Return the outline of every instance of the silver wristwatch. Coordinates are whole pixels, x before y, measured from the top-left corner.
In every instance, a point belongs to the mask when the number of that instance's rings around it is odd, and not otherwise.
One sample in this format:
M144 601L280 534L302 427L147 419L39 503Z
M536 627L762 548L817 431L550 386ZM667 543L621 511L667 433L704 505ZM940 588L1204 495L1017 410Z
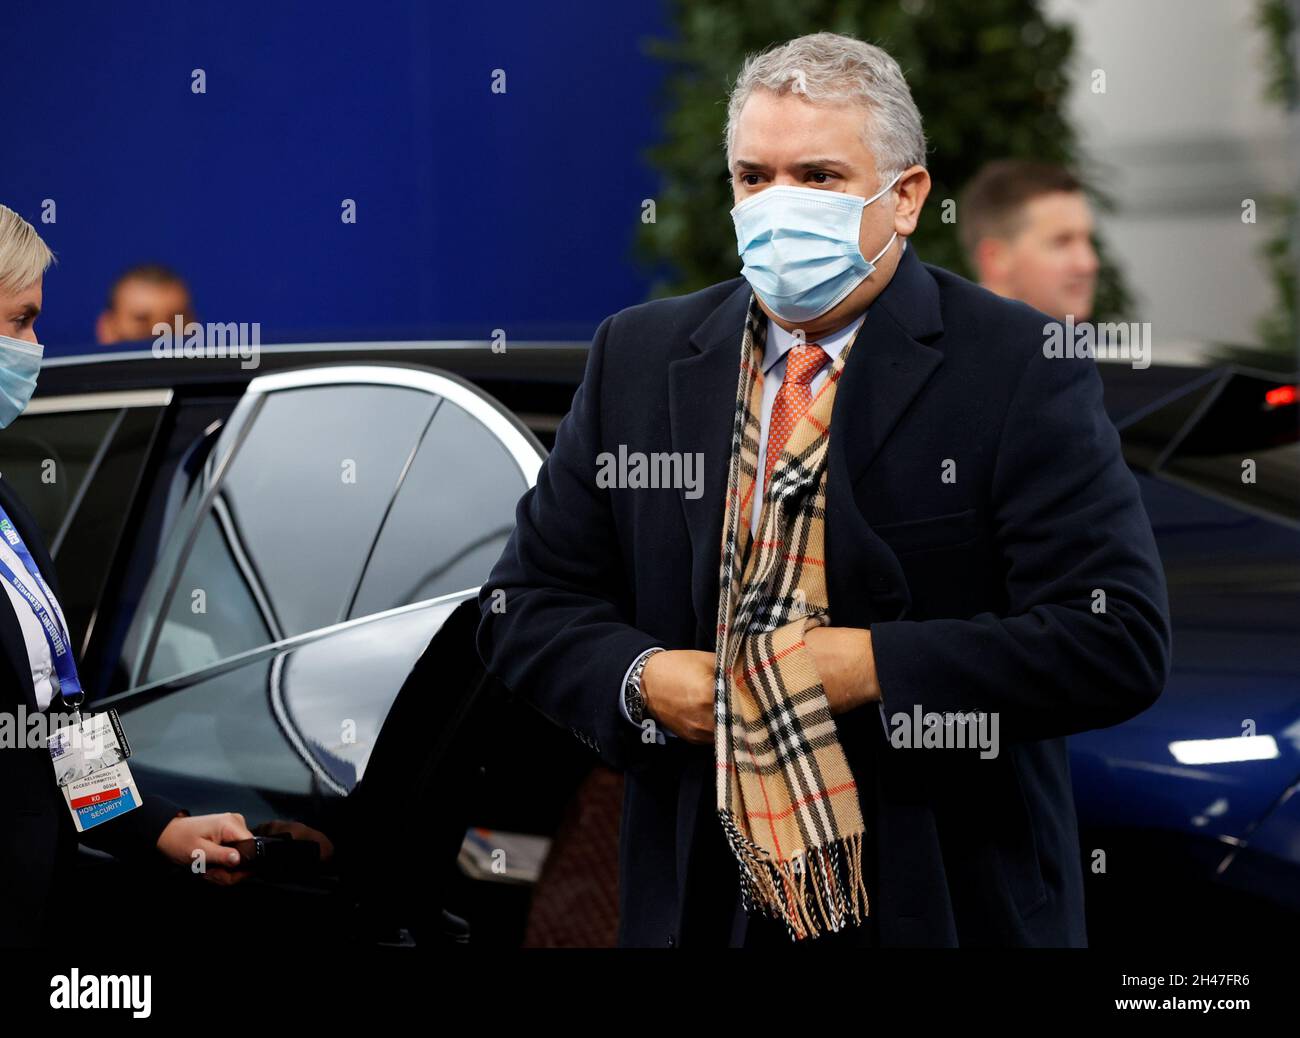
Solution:
M645 717L645 701L642 692L642 675L650 657L656 653L665 650L661 648L653 648L644 652L634 664L626 679L623 692L625 705L629 718L640 727Z

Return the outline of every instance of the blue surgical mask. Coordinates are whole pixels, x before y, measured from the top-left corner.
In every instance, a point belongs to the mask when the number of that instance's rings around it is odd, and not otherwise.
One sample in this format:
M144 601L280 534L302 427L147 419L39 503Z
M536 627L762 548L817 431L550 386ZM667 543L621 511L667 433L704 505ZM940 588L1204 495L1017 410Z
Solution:
M19 416L26 407L34 392L43 354L43 346L0 334L0 429L7 427Z
M743 275L770 310L783 319L796 323L812 320L830 311L875 271L875 264L897 239L896 231L872 260L864 259L858 245L862 210L890 190L901 176L901 172L868 200L839 192L792 186L770 186L732 209Z

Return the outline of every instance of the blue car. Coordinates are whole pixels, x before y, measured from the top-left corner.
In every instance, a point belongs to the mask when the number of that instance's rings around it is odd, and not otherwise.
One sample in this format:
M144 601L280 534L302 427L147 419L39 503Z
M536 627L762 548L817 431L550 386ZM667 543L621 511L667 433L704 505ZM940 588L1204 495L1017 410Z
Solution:
M1300 911L1300 469L1295 379L1244 369L1137 371L1103 364L1108 407L1122 435L1127 460L1138 478L1166 572L1173 629L1173 670L1165 692L1152 708L1124 724L1071 737L1071 764L1087 885L1090 942L1094 945L1220 938L1231 944L1279 926L1279 916Z

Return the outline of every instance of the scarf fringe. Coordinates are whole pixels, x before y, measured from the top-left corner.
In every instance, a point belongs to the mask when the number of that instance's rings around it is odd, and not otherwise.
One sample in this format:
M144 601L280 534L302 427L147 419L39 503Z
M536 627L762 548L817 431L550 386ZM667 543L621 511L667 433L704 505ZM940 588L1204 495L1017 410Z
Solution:
M784 923L792 940L798 941L861 924L869 913L869 901L862 870L862 833L852 833L830 844L811 848L799 859L779 861L741 832L731 812L720 812L720 819L731 849L740 864L740 882L742 902L747 913L760 913Z

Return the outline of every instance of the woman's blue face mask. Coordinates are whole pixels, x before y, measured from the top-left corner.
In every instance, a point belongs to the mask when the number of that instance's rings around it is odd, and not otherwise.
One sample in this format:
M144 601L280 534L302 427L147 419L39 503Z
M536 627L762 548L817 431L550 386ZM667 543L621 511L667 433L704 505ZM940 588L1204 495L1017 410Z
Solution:
M26 407L31 398L35 388L43 354L43 346L0 334L0 429L7 427Z
M872 260L864 258L858 246L862 211L892 188L901 176L901 172L869 199L843 193L801 187L771 186L732 209L739 254L744 262L742 274L773 314L797 324L820 317L842 301L875 270L875 264L897 238L896 232Z

